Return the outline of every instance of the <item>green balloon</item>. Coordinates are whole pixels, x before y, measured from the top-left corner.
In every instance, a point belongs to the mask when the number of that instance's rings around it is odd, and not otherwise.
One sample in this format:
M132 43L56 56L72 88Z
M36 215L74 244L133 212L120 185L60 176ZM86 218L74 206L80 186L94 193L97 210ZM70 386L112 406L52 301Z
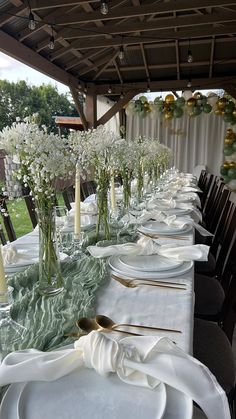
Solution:
M229 156L233 154L233 148L230 146L225 146L223 151L224 155Z
M233 150L236 151L236 140L232 145Z
M204 114L205 113L210 113L212 109L212 106L210 104L206 103L203 107Z
M196 116L201 114L201 108L198 106L193 107L193 111L192 109L193 115L195 115Z
M236 168L230 168L228 171L228 177L231 179L236 179Z
M229 122L233 121L233 117L232 113L228 113L224 115L223 118L225 122Z
M227 176L228 174L228 169L223 166L221 166L220 170L220 174L223 176Z
M143 103L147 102L147 100L146 96L141 96L140 95L139 100Z
M180 107L176 107L178 108L174 109L173 116L176 118L180 118L183 114L183 109Z
M225 182L228 183L231 179L227 176L223 176Z
M225 107L225 112L228 113L232 113L234 109L234 103L233 101L229 101Z
M154 100L154 105L159 105L159 104L163 105L163 101L161 97L156 97Z
M207 97L206 96L202 96L201 101L201 105L204 106L207 104Z
M176 101L176 106L179 107L183 107L185 103L185 101L184 97L178 97Z

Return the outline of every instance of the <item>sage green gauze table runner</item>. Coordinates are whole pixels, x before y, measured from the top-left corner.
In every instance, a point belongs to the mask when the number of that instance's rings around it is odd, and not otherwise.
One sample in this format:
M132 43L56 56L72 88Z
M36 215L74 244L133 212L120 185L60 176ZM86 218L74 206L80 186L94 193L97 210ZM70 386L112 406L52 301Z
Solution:
M9 352L14 349L33 348L46 351L71 343L74 339L65 337L64 334L73 330L75 331L75 323L78 318L84 316L94 316L95 312L95 295L97 290L108 278L105 260L97 260L89 256L83 255L79 261L66 262L62 263L62 270L65 290L56 296L52 297L42 297L38 291L38 265L34 265L26 270L11 277L8 282L10 286L14 286L14 302L11 311L12 318L27 328L23 341L14 348L9 348Z

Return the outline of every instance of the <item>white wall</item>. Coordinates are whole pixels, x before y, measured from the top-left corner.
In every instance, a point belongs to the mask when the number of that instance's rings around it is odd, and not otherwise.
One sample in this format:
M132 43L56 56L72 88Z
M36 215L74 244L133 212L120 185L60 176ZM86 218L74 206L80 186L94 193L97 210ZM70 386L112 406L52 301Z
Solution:
M97 119L98 119L106 113L114 104L114 102L110 100L103 96L98 96L97 101ZM119 115L118 113L108 121L105 125L106 129L116 133L119 134Z

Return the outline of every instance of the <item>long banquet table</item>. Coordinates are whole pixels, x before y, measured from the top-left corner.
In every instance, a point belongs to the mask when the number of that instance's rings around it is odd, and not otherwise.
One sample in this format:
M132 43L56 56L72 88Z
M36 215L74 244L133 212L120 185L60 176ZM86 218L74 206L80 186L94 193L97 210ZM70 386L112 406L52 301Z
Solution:
M140 419L148 418L153 419L190 419L192 414L192 401L181 393L169 386L161 385L154 391L122 383L117 376L102 377L93 370L83 368L50 383L42 382L12 384L5 394L0 411L0 419L51 419L55 417L61 419L68 418L75 419L80 418L117 419L122 417ZM118 323L125 323L179 330L181 333L122 327L119 329L150 336L165 336L169 338L187 354L192 354L194 301L193 282L193 268L182 275L170 278L176 283L180 282L186 284L186 289L176 289L147 286L141 286L134 288L128 288L112 278L109 273L105 281L100 281L100 286L95 289L96 296L89 298L93 303L87 312L85 308L79 313L100 314L108 316ZM14 241L14 246L37 245L37 230ZM40 308L49 309L48 302L44 297L37 300L34 322L41 322L40 327L42 330L45 312L40 320ZM73 319L78 318L74 305L68 299L66 307L60 307L62 311L73 312ZM194 240L194 233L193 229L183 236L186 244L192 244ZM17 319L23 321L25 313L17 306L13 312ZM109 335L117 341L126 336L118 332L110 332ZM81 268L83 261L87 264L91 255L77 262L74 271ZM68 332L69 322L63 322L63 333ZM33 298L26 301L28 305L25 310L30 310L30 304L35 302ZM63 345L59 341L51 339L55 347ZM71 344L74 339L64 340L64 344ZM10 280L10 284L15 285L14 275ZM96 261L104 269L103 261ZM45 348L37 348L53 350L53 345ZM73 292L67 286L67 292ZM70 261L64 263L70 265ZM56 311L57 316L61 314Z

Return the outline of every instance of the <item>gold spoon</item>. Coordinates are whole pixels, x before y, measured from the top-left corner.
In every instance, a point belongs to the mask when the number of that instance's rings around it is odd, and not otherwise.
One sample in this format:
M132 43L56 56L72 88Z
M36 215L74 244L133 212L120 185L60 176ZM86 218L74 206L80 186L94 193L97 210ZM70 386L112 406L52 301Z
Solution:
M107 332L116 331L122 333L124 333L130 335L140 336L140 334L133 333L120 330L113 328L112 329L110 328L103 327L97 323L97 322L95 319L83 317L84 318L80 318L76 323L77 327L86 332L89 333L93 330L95 330L103 332Z
M101 327L107 329L115 330L116 327L124 326L141 328L145 329L156 330L171 332L182 333L180 330L163 328L147 326L138 325L130 324L117 324L110 318L106 316L102 315L97 315L95 319L97 324Z

